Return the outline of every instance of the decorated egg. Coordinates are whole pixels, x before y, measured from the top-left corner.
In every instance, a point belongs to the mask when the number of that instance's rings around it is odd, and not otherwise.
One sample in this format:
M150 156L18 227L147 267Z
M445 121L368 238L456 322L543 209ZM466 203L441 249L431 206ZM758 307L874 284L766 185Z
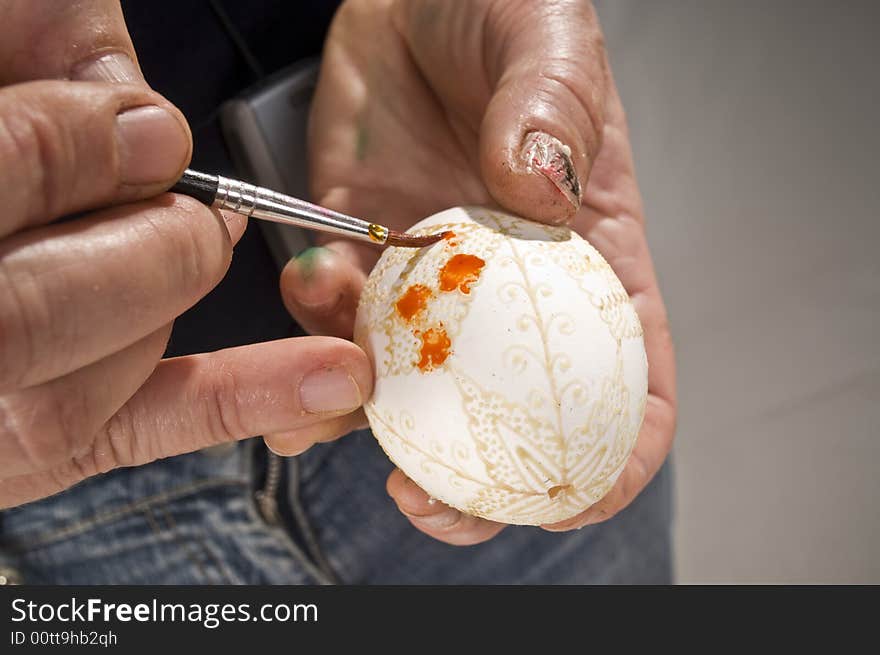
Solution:
M375 369L374 393L364 407L373 433L391 460L431 496L469 514L505 523L538 525L560 521L581 513L609 492L633 449L643 418L647 394L647 364L640 323L626 291L606 261L589 243L568 228L543 225L483 208L452 208L421 221L409 231L419 235L448 230L445 240L424 249L386 248L365 284L356 316L355 341L369 354Z

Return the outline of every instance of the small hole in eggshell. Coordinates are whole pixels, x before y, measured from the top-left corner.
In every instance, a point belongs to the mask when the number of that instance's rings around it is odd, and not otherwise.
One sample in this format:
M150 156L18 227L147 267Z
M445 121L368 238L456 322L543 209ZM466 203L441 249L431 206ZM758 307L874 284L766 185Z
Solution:
M573 487L569 484L565 485L557 485L550 488L547 492L548 496L552 500L556 498L561 494L570 490Z

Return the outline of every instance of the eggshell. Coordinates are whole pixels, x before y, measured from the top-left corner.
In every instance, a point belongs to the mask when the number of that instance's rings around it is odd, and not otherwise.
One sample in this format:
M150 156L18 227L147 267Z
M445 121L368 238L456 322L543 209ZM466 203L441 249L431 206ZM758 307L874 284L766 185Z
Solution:
M546 226L483 208L452 208L418 222L410 231L419 235L449 230L455 235L424 249L387 248L365 284L357 315L354 340L370 355L375 367L375 390L365 409L374 435L393 462L430 495L469 514L505 523L534 525L562 521L583 511L608 493L629 458L643 419L647 393L647 365L640 323L626 292L609 265L589 243L568 228Z

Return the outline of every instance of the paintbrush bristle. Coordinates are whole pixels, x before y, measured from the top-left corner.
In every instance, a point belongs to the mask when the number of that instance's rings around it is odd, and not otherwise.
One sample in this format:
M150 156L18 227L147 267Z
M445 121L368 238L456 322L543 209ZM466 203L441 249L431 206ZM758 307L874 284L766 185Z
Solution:
M422 248L436 243L445 238L448 232L445 232L421 236L390 230L385 244L399 247Z

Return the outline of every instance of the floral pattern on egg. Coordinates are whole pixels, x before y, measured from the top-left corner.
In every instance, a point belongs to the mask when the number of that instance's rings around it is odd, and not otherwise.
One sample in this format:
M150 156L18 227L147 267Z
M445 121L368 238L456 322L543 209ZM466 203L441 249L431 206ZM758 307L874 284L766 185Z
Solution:
M409 231L420 234L451 230L450 237L426 249L387 248L371 274L360 299L354 340L368 352L376 369L375 393L364 407L375 436L393 462L433 497L471 514L506 523L539 524L561 521L579 513L608 493L631 453L643 418L647 393L647 367L640 323L627 294L608 264L590 244L567 228L540 225L499 212L478 208L454 208L425 219Z

